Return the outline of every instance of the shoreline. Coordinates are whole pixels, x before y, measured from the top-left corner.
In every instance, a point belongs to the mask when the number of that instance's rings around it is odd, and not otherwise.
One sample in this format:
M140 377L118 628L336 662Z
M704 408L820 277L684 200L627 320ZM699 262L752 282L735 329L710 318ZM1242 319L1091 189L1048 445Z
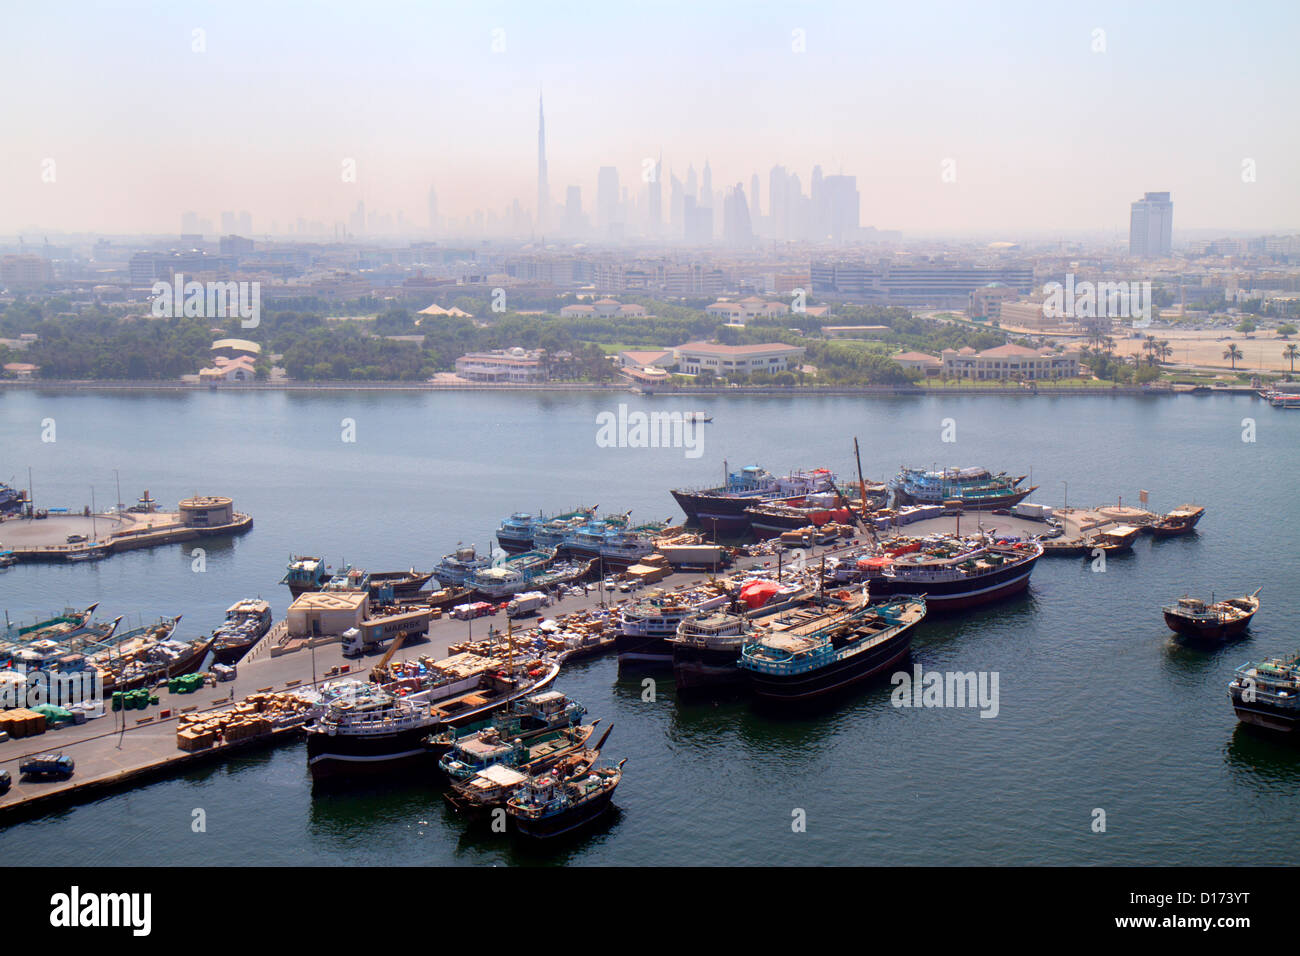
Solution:
M684 386L670 387L646 387L625 383L524 383L338 382L295 383L285 382L242 383L237 385L212 385L182 382L63 380L0 381L0 394L9 391L119 391L270 392L291 391L324 392L355 391L465 392L624 392L629 394L700 396L749 395L894 397L959 395L1074 396L1162 396L1219 394L1258 395L1259 388L1243 385L1215 387L1206 392L1193 392L1191 387L1103 386L1083 386L1026 388L1022 386L947 387L875 386L747 386L712 388Z

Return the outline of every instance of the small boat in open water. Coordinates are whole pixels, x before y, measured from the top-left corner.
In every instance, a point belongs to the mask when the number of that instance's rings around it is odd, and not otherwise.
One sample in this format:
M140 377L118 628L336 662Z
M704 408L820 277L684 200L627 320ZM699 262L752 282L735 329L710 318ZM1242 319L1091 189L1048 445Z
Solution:
M1228 694L1240 722L1288 734L1300 726L1300 654L1286 658L1269 658L1261 662L1249 662L1238 667L1228 687Z
M1221 641L1238 635L1246 629L1260 606L1259 595L1261 588L1251 594L1219 602L1207 603L1197 598L1183 597L1176 604L1163 607L1164 620L1173 631L1189 638L1205 641Z
M1203 516L1205 511L1204 507L1191 504L1183 504L1174 509L1157 521L1149 525L1149 529L1154 536L1161 537L1168 537L1189 534L1195 530L1196 525Z

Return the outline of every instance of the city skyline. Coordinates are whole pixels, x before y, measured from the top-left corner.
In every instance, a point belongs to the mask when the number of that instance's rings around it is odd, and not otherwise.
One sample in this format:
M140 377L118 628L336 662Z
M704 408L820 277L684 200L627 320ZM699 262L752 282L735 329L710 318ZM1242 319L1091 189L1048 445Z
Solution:
M1179 18L1099 3L1084 16L1011 3L1018 16L990 18L951 3L869 13L838 4L788 10L771 20L734 18L734 7L700 11L668 3L652 19L614 10L588 22L509 4L491 12L387 5L410 28L399 31L330 3L301 18L293 5L267 12L242 3L183 15L136 4L112 12L93 10L55 30L49 11L21 9L0 48L11 88L30 74L44 78L4 108L10 148L0 160L0 236L46 232L175 233L187 211L217 223L223 211L250 211L255 235L303 221L346 225L359 208L381 211L411 235L426 229L430 205L448 223L517 207L535 222L543 189L561 226L571 185L597 231L599 170L612 167L636 202L646 162L661 170L660 222L670 222L669 182L707 161L715 184L742 184L751 211L755 181L766 212L768 171L780 165L808 184L814 168L856 177L861 226L921 235L1126 235L1132 197L1156 189L1179 198L1179 231L1284 232L1300 228L1300 188L1291 159L1300 148L1300 132L1286 123L1227 121L1248 100L1252 115L1286 115L1299 68L1282 45L1300 21L1290 6L1259 4L1240 17L1221 4L1200 3L1198 17ZM707 83L690 82L701 56L713 56ZM715 185L713 233L720 234L722 191ZM575 45L589 52L581 70L572 66ZM534 139L547 164L540 169L529 156ZM679 41L672 28L687 19L692 26Z

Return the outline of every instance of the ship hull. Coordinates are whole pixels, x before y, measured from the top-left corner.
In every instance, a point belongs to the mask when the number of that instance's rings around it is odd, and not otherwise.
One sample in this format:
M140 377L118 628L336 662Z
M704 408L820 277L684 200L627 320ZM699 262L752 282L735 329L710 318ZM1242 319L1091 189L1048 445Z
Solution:
M1028 586L1032 570L1038 559L1034 558L1023 563L995 571L977 578L932 583L910 582L904 577L877 576L864 579L873 600L893 595L920 594L925 596L928 612L935 613L963 610L1006 599L1024 591Z
M1173 525L1152 524L1148 527L1154 537L1174 537L1194 533L1201 516L1198 516L1184 523Z
M973 500L965 499L958 495L945 498L925 498L914 496L901 489L895 489L895 505L944 505L949 502L960 502L963 511L984 511L1009 508L1023 501L1038 489L1035 487L1023 490L1011 490L1001 495Z
M235 664L261 639L259 637L250 641L237 644L227 644L213 648L213 663L225 665Z
M422 741L434 728L434 724L406 728L392 733L363 736L342 734L332 735L310 730L307 735L308 768L315 781L385 773L397 770L435 770L437 765L433 751L423 746Z
M793 675L774 675L746 669L747 679L753 691L761 700L775 704L794 705L808 703L837 694L880 675L909 655L911 640L910 625L874 647L840 659L815 671Z
M729 535L740 535L750 530L751 522L745 510L765 500L761 495L737 497L673 490L671 494L690 522L716 534Z
M1300 726L1300 714L1293 710L1283 710L1270 707L1259 702L1248 703L1243 701L1235 694L1230 693L1235 714L1240 722L1269 731L1284 734L1294 734Z
M730 649L709 648L692 645L673 644L672 666L676 687L679 692L690 692L746 687L748 682L746 672L739 667L740 645Z
M501 549L511 554L523 553L533 549L533 538L516 536L498 532L497 539Z
M618 666L620 673L636 671L664 671L671 670L673 666L673 645L670 641L671 634L657 635L635 635L617 634L614 639L614 645L618 658Z
M1241 635L1248 627L1253 614L1241 619L1224 623L1209 624L1199 623L1165 611L1164 618L1168 627L1180 635L1189 639L1208 642L1218 642Z

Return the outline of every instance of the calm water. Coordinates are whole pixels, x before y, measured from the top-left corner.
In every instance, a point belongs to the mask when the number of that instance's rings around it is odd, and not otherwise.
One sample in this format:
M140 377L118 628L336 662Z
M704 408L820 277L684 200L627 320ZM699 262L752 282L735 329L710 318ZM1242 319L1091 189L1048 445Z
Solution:
M817 718L774 719L741 702L681 705L666 680L655 703L642 702L639 684L618 682L613 658L567 668L557 685L615 726L606 753L630 757L616 815L603 830L546 855L528 854L502 838L467 836L434 792L413 784L313 796L300 744L153 784L0 832L0 848L49 864L487 864L551 862L590 864L1232 864L1254 859L1262 845L1276 862L1292 862L1299 847L1300 751L1238 729L1224 691L1232 669L1243 660L1300 647L1294 593L1298 546L1295 476L1300 470L1300 418L1243 397L1144 399L967 397L884 400L789 398L647 399L638 396L421 393L48 394L0 392L0 479L24 485L31 465L38 504L76 506L113 501L115 468L128 504L145 488L168 507L193 492L230 494L257 522L252 533L209 549L207 573L191 573L188 544L130 553L88 566L25 565L0 574L0 606L19 619L99 599L105 614L149 619L183 612L187 632L208 631L234 599L261 593L282 617L289 595L277 585L290 552L321 553L376 568L428 567L459 541L483 546L508 512L597 504L648 520L676 515L669 487L717 482L726 461L783 470L824 464L850 475L853 435L860 437L867 477L883 478L903 463L977 464L1031 473L1042 502L1082 504L1136 500L1143 487L1157 510L1195 499L1209 508L1196 537L1140 543L1098 575L1081 559L1043 559L1022 599L957 618L925 621L915 632L913 659L927 669L999 672L1000 714L983 720L976 710L894 709L886 683ZM1188 651L1170 641L1158 605L1185 592L1236 595L1262 586L1264 604L1247 640L1215 653ZM714 415L698 460L674 449L598 449L594 416L621 403L637 408L705 408ZM189 830L194 807L207 811L208 833ZM1107 811L1107 833L1090 832L1093 808ZM807 833L791 832L793 809L807 811ZM356 420L356 443L341 441L342 419ZM1258 420L1256 442L1240 440L1247 416ZM940 441L944 418L956 424L956 444ZM46 418L56 422L57 442L40 441Z

